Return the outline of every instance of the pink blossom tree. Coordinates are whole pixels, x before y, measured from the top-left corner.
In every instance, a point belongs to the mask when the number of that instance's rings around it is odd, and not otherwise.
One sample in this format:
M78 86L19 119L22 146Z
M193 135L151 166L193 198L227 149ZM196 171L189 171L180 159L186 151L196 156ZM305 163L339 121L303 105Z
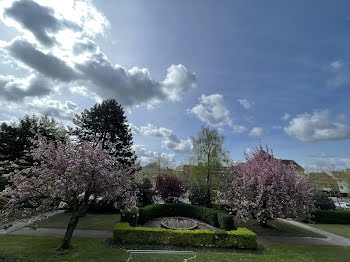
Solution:
M313 191L307 187L307 177L297 177L295 168L292 164L286 165L280 160L274 157L271 151L270 154L268 148L264 151L261 147L250 155L245 154L246 162L233 165L229 173L224 176L223 185L223 189L221 197L232 209L237 219L257 219L262 225L266 224L267 219L289 217L298 220L305 218L308 214L308 210L313 208Z
M34 166L21 170L17 170L8 176L10 184L0 195L8 200L6 205L2 212L3 222L8 222L17 218L25 218L33 215L39 212L47 211L56 209L61 201L66 202L72 209L72 214L61 246L62 250L68 248L75 228L79 220L79 217L84 215L88 208L90 199L96 197L102 197L108 200L123 199L127 208L133 208L136 204L135 192L132 179L131 169L121 169L118 164L115 158L104 152L100 143L93 145L87 142L79 144L70 141L62 142L50 143L40 137L35 142L38 146L33 152L33 156L36 161Z

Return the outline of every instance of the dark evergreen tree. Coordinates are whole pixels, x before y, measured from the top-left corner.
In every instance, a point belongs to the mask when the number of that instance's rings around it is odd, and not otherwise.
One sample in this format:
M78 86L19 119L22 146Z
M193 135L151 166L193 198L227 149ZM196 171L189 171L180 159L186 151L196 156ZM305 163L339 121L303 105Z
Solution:
M2 191L8 180L1 176L3 174L11 173L16 168L18 169L25 168L32 165L34 161L30 153L33 148L33 144L31 141L38 132L40 134L49 141L55 141L56 139L65 140L67 137L67 132L63 126L52 118L50 118L46 115L39 118L34 115L30 116L26 115L25 117L19 120L19 122L14 122L9 124L5 123L1 123L0 129L0 191Z
M135 163L136 156L131 147L133 143L131 131L122 107L115 99L108 99L110 100L105 100L100 104L96 104L89 110L84 110L81 115L77 115L73 121L77 127L71 132L78 137L80 141L93 141L97 139L101 141L104 149L117 158L118 162L125 166L130 166Z

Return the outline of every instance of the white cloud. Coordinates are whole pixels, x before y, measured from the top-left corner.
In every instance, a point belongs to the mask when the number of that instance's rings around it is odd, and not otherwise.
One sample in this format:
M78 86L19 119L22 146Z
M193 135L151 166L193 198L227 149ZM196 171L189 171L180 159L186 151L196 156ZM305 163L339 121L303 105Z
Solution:
M330 155L324 152L319 152L321 153L314 153L309 155L306 160L307 164L306 170L307 168L308 172L310 172L331 171L336 169L340 169L349 168L350 166L350 157L348 156L342 156Z
M284 131L290 136L296 137L299 140L306 142L318 142L335 140L350 139L350 127L344 124L334 121L334 116L333 118L328 110L319 111L321 110L315 110L313 114L307 113L301 114L292 119L289 123L289 126L284 128Z
M282 117L281 119L284 120L288 120L291 116L289 113L285 113Z
M336 69L340 69L344 64L342 61L338 60L337 61L333 61L330 65L332 68Z
M244 99L238 99L237 101L239 102L241 106L248 110L249 109L252 107L250 106L254 103L250 103L248 100Z
M0 108L7 108L11 112L16 112L16 114L27 114L29 115L34 114L39 115L43 115L47 114L49 116L53 117L67 125L72 125L72 120L77 112L78 107L76 103L69 101L62 102L58 100L47 97L45 98L39 98L25 99L22 104L22 105L17 103L11 102L0 102Z
M53 86L60 85L74 93L92 97L98 102L103 99L114 98L128 110L141 105L145 105L149 108L156 104L166 101L179 101L187 90L197 86L197 76L181 64L168 66L164 79L159 81L152 79L148 69L135 67L127 69L118 64L113 64L109 59L100 49L93 40L98 35L104 35L109 26L109 22L103 14L96 9L91 1L70 0L62 1L36 0L20 0L15 2L5 1L0 4L0 18L7 26L14 27L20 32L20 36L7 43L2 41L0 46L1 56L7 59L9 63L15 63L37 79L44 81L56 81L54 85L36 85L36 89L30 89L28 83L21 86L7 85L6 94L2 93L2 99L8 100L15 99L20 100L24 97L30 96L34 93L38 96L43 96L55 91ZM20 92L23 90L30 90L27 92ZM18 79L12 81L22 82Z
M212 126L217 127L227 125L232 127L232 121L230 117L230 111L226 108L222 94L213 94L208 96L202 95L200 99L200 103L188 111L188 112L193 114L197 116L200 120Z
M246 131L248 129L244 126L239 125L235 125L234 124L233 129L235 133L242 133Z
M173 161L175 155L173 154L162 153L158 153L153 151L148 150L145 145L133 145L132 147L135 152L137 156L137 159L140 160L141 164L144 165L145 165L151 162L155 161L156 157L160 155L160 156L169 160L169 161Z
M254 136L261 137L263 133L263 128L261 127L253 127L250 132L249 134L250 136Z
M162 127L158 128L150 124L146 126L144 126L138 127L131 124L132 129L136 134L140 134L142 135L155 137L161 139L162 139L162 147L170 150L176 153L183 154L190 154L192 151L192 143L191 139L181 140L180 140L172 130Z

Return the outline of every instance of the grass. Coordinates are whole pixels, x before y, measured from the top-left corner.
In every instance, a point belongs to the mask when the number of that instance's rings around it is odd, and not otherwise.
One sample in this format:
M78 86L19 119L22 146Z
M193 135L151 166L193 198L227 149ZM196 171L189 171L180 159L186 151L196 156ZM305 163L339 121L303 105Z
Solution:
M61 261L87 262L126 261L127 255L126 250L119 247L112 248L101 239L83 238L73 238L72 243L73 247L67 251L56 251L63 239L55 237L22 236L14 235L2 235L0 238L0 256L8 261L46 262ZM190 249L197 253L196 262L210 262L214 261L218 262L239 261L267 261L272 262L276 261L293 262L313 261L317 262L328 261L348 261L350 253L350 247L334 246L291 245L270 244L253 253L248 251L243 252L227 249ZM157 261L180 261L178 260L173 260L173 256L159 257ZM150 258L145 258L143 261L150 261ZM151 249L151 247L142 247L145 249ZM134 260L136 262L143 260ZM126 248L133 248L132 246Z
M329 232L345 237L350 238L350 225L342 224L310 224L310 226L323 230Z
M84 229L105 230L112 230L115 225L120 221L120 214L102 214L88 213L85 217L81 217L78 222L77 229ZM45 228L59 228L66 229L71 215L70 213L61 213L40 221L39 222L35 222L33 226Z
M258 222L254 221L250 221L246 222L238 221L237 226L240 227L245 227L249 229L255 233L259 236L274 236L297 237L309 237L324 238L326 237L322 235L302 228L289 224L279 220L271 220L267 222L267 227L264 227L260 226Z

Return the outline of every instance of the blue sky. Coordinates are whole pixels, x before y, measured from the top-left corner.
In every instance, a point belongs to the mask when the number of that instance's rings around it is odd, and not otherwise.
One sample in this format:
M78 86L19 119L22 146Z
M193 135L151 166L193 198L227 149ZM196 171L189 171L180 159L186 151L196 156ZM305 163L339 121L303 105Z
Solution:
M74 115L106 98L114 98L125 107L129 121L133 127L135 150L144 163L151 160L156 154L161 153L179 162L185 162L191 151L190 137L195 135L203 124L217 129L226 137L224 147L231 152L231 158L237 161L242 160L244 151L254 149L259 143L266 144L281 158L293 159L305 167L322 161L340 168L350 167L350 113L348 103L350 95L350 3L346 1L171 1L164 0L140 1L44 1L1 1L0 54L0 121L10 121L22 117L26 113L49 114L69 125Z

